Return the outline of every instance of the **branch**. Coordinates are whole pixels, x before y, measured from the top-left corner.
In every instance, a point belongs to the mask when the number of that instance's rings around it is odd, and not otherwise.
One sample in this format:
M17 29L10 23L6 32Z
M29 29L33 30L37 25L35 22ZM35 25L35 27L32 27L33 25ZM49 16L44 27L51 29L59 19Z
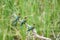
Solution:
M41 39L50 40L52 39L48 38L38 35L35 29L33 31L33 35L38 38Z

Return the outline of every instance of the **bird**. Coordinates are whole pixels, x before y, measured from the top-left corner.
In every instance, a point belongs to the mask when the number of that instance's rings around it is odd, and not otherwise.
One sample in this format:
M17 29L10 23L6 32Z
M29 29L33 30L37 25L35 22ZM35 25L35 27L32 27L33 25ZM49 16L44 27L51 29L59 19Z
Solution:
M20 22L20 26L21 26L27 22L27 16L25 16L24 19L23 18Z
M17 23L20 17L20 14L18 14L15 19L14 21L13 19L12 26L17 26Z
M30 31L34 29L35 27L34 28L35 24L33 24L33 26L30 25L26 23L26 27L29 29L26 31Z

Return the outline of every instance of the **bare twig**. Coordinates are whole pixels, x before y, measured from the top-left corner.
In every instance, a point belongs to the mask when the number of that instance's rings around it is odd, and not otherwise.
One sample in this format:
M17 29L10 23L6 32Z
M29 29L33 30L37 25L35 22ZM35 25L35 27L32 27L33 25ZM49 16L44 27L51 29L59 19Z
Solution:
M33 31L34 36L40 39L50 40L52 39L48 38L38 35L35 29Z

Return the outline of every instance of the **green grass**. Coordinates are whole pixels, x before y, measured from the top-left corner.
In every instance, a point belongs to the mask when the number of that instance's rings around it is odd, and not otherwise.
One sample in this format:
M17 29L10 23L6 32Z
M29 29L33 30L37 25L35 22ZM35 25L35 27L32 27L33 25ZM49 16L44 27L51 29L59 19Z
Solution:
M16 31L13 33L12 32L11 28L10 27L11 23L10 25L10 18L9 18L15 11L16 14L21 13L21 19L26 16L28 16L28 20L27 23L32 25L34 22L36 24L35 27L37 31L38 34L41 35L43 34L45 37L50 37L51 39L52 35L51 37L52 33L51 30L53 29L56 35L60 32L59 29L60 31L60 4L59 6L60 2L59 0L0 0L0 31L1 29L0 36L0 40L13 40L13 35L14 35ZM22 36L21 35L22 39L23 40L25 40L26 36L26 32L25 34L26 30L27 29L23 26L21 30L19 25L19 23L17 27L19 29L20 33ZM5 39L3 39L4 34L6 35ZM4 33L6 33L5 30L7 29L7 34ZM38 40L37 38L36 40ZM8 34L9 34L9 35L8 36ZM53 39L52 38L52 40L53 40Z

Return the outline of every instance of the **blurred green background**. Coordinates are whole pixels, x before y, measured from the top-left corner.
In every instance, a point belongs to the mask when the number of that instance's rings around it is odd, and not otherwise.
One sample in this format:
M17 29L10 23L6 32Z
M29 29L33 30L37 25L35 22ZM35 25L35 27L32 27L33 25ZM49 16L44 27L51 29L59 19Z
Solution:
M11 26L11 22L10 22L11 19L9 18L13 13L16 13L16 14L20 13L21 14L21 19L24 18L25 16L28 16L28 21L27 22L28 24L32 25L34 22L36 25L35 25L35 28L36 28L37 32L39 35L42 35L46 37L48 37L51 38L52 40L57 40L57 36L60 33L60 0L0 0L0 40L13 40L13 36L15 34L16 31L14 31L14 33L12 33L12 31L10 27ZM26 37L26 28L25 27L22 27L22 30L20 30L20 26L18 25L17 28L19 29L20 33L22 36L21 36L22 37L22 40L25 40ZM53 32L55 34L55 37L54 37ZM39 40L39 39L36 39L36 40ZM56 38L55 37L56 37ZM33 40L33 39L32 40Z

